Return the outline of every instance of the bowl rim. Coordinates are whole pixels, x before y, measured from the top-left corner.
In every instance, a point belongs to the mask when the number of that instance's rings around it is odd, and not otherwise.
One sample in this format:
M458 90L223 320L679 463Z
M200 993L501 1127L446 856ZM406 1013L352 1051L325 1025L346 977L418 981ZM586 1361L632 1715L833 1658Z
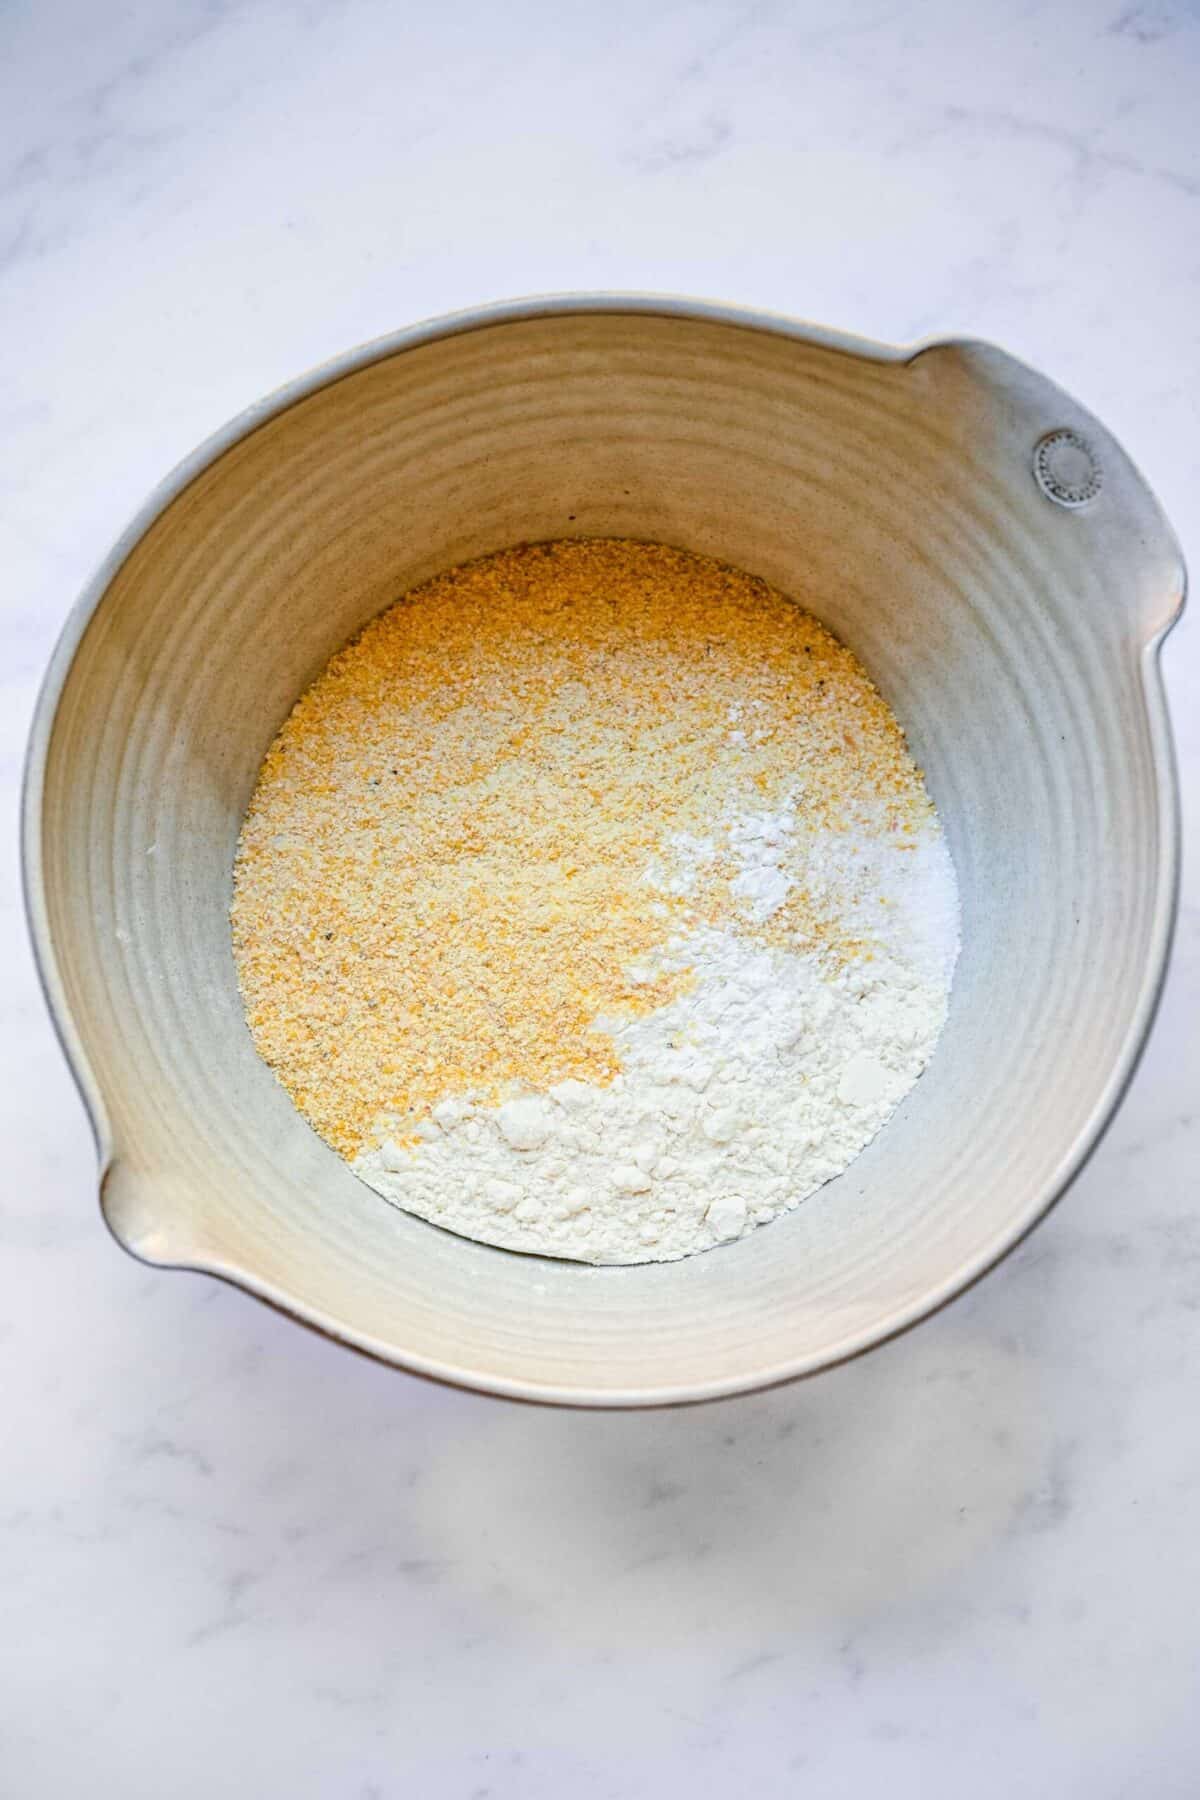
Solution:
M56 1035L84 1106L96 1148L101 1212L112 1235L126 1252L154 1266L185 1269L222 1279L333 1340L394 1367L461 1389L521 1401L608 1410L686 1405L770 1388L844 1364L902 1334L967 1291L1020 1244L1061 1199L1103 1139L1138 1068L1162 995L1178 911L1181 855L1181 817L1177 767L1161 667L1161 647L1186 605L1187 569L1176 535L1140 469L1135 472L1157 512L1179 574L1174 606L1140 647L1138 670L1148 726L1160 829L1150 946L1138 996L1119 1052L1086 1120L1051 1174L1019 1213L938 1286L854 1334L830 1352L810 1354L734 1377L661 1388L608 1390L506 1377L404 1352L300 1302L248 1270L211 1255L157 1257L120 1236L104 1204L105 1186L119 1154L102 1089L68 1004L48 917L42 850L45 767L58 707L75 655L112 581L149 530L183 492L235 445L300 402L368 366L421 346L499 325L573 316L631 315L707 322L836 351L862 360L905 365L934 350L984 349L1024 368L1010 353L975 336L930 337L905 345L887 343L760 308L664 293L601 290L556 293L495 301L424 319L335 355L258 399L214 431L155 486L81 589L66 617L43 675L32 714L21 781L21 859L24 906L37 974Z

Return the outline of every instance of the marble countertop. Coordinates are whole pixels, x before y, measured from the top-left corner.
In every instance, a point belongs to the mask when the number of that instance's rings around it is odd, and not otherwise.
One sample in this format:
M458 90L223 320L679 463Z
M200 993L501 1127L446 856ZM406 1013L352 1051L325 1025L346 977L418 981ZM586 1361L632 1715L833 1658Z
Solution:
M335 1349L213 1280L147 1270L118 1252L97 1217L90 1136L45 1017L24 937L13 844L22 748L35 685L72 595L152 484L197 441L256 396L334 351L427 314L521 292L596 287L690 291L780 309L893 340L960 332L992 337L1052 374L1105 418L1146 471L1200 567L1200 15L1193 0L787 4L787 0L405 5L382 0L18 0L0 13L0 314L6 350L0 384L0 790L8 823L0 856L0 1365L0 1790L13 1797L275 1795L301 1800L626 1800L689 1793L839 1800L871 1795L1180 1800L1200 1792L1200 1423L1200 1214L1196 1213L1200 902L1189 874L1171 977L1150 1049L1114 1129L1065 1204L999 1271L937 1319L842 1371L768 1395L663 1415L586 1415L531 1409L441 1390ZM1186 620L1165 656L1191 825L1200 770L1200 649Z

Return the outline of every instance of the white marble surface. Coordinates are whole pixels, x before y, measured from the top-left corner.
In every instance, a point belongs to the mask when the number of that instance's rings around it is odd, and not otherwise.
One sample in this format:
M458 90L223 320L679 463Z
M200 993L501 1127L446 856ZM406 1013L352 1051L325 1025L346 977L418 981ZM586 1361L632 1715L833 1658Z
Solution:
M1196 1210L1200 909L1191 879L1163 1012L1140 1074L1109 1140L1055 1217L975 1293L903 1340L836 1374L768 1396L666 1415L592 1416L540 1411L437 1390L341 1352L209 1280L144 1270L115 1249L97 1219L88 1132L44 1016L23 936L13 843L20 759L35 683L72 594L153 481L205 434L262 391L340 348L425 314L523 291L595 286L685 290L779 308L896 340L943 331L989 335L1056 375L1126 439L1200 565L1200 14L1194 0L807 4L715 0L390 4L385 0L16 0L0 11L0 791L9 825L0 855L0 1595L0 1789L7 1797L289 1795L295 1800L610 1800L693 1793L836 1800L873 1795L1179 1800L1200 1793L1200 1215ZM1166 657L1192 824L1200 759L1200 651L1186 621Z

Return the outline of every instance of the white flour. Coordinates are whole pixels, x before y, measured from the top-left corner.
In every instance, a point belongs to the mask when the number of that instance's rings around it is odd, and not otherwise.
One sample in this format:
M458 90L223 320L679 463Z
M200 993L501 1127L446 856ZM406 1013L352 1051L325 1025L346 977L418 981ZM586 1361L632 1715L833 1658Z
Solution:
M356 1171L388 1200L456 1232L504 1247L600 1263L671 1260L733 1238L795 1206L846 1167L873 1138L926 1066L944 1021L959 937L953 866L935 818L922 827L915 848L895 848L884 833L802 833L793 804L772 815L742 815L706 839L676 837L647 878L665 893L682 894L721 847L741 863L734 888L748 921L761 922L777 911L802 870L806 890L870 942L871 954L838 969L825 959L761 945L730 927L703 927L671 942L663 958L692 966L696 984L684 996L643 1018L597 1021L617 1042L624 1073L605 1088L567 1080L544 1094L517 1094L496 1108L448 1098L420 1125L415 1149L387 1141L356 1159Z

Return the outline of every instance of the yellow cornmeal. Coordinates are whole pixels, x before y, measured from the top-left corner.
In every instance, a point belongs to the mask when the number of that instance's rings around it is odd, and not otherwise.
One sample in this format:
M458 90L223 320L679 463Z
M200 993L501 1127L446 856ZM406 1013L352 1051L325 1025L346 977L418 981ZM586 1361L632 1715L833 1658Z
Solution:
M735 867L719 853L687 894L668 894L652 879L675 833L703 840L732 809L768 811L793 798L805 829L850 830L865 822L909 836L932 809L895 719L853 655L799 607L758 579L697 555L625 540L574 540L516 548L453 570L412 591L339 652L295 706L264 762L242 832L234 873L233 940L247 1016L258 1049L315 1128L346 1157L413 1128L441 1098L468 1093L484 1105L568 1078L606 1085L620 1069L613 1040L596 1020L650 1011L687 989L690 974L657 954L690 925L733 923L748 936L837 959L870 955L870 942L848 940L800 884L766 925L755 926L731 890Z

